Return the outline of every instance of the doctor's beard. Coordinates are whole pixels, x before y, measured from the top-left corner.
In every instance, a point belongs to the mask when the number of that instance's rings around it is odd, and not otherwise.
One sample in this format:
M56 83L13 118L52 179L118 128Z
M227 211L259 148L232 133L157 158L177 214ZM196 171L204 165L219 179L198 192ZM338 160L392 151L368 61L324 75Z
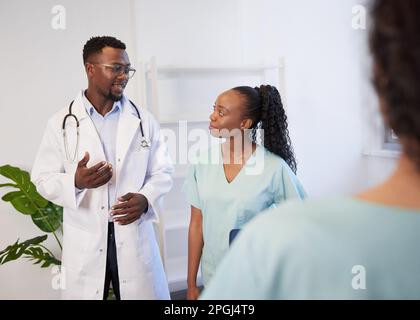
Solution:
M113 92L109 92L107 98L115 102L120 101L122 98L123 94L118 95L118 96L111 93Z

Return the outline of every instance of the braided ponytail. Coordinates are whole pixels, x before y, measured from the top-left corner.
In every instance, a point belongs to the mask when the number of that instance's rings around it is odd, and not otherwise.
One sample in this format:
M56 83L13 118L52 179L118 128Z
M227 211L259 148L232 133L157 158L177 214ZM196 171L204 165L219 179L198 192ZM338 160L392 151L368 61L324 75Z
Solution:
M251 128L251 139L255 144L257 141L257 133L259 129L264 129L264 147L271 152L281 157L289 166L295 174L297 170L297 167L292 145L289 135L287 119L283 106L279 92L275 87L268 85L261 85L263 86L253 88L244 86L232 89L246 97L246 106L244 114L244 118L248 118L252 120L253 124Z

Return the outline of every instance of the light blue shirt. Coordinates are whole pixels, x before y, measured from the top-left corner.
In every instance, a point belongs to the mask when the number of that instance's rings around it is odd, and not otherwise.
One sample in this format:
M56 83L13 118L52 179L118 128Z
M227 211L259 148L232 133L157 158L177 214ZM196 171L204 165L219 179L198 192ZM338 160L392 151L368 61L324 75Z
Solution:
M112 109L104 116L97 112L97 111L83 93L83 100L87 112L93 122L99 137L101 141L105 156L107 161L112 164L113 169L113 175L111 179L107 184L108 188L108 211L114 205L117 199L116 190L116 178L115 174L116 162L116 142L119 118L122 110L122 105L120 101L114 102ZM108 221L112 221L111 216Z
M229 183L226 179L223 165L220 145L216 145L202 155L198 164L191 166L184 186L184 190L191 205L201 210L203 218L203 227L202 225L204 244L201 260L201 265L203 280L205 287L211 278L216 268L229 248L229 234L232 229L240 229L263 210L292 198L304 199L305 191L295 175L283 159L259 146L243 167L234 180ZM212 159L215 154L217 159Z
M256 218L239 234L209 285L204 291L201 299L420 299L420 210L408 210L371 203L352 198L339 198L327 200L309 201L302 203L288 203Z

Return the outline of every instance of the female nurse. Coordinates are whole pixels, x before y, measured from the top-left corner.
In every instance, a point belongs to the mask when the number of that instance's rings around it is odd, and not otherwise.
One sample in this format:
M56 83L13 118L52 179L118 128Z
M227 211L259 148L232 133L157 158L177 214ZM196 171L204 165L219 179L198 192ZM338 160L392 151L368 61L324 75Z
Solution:
M255 88L243 86L234 88L219 95L214 105L209 127L211 135L225 140L222 144L212 147L201 155L197 164L191 166L185 184L185 189L191 208L191 215L188 240L188 299L197 299L200 292L196 282L200 261L204 286L208 283L220 261L229 248L229 234L234 229L240 229L263 210L290 199L304 199L305 192L296 176L296 162L288 130L287 119L278 90L274 86L265 85Z

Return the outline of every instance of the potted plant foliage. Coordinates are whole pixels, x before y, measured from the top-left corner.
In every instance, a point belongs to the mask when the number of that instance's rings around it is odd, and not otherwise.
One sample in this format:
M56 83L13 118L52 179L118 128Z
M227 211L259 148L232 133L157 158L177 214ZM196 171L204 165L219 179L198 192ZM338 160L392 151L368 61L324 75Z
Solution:
M41 268L46 268L52 265L61 265L61 261L43 244L50 234L56 239L61 250L62 248L58 233L62 232L63 208L43 198L37 191L34 184L30 181L30 177L29 173L19 168L8 165L0 166L0 175L10 179L11 183L0 184L0 187L6 187L13 188L13 190L3 195L2 200L9 202L19 212L30 217L33 223L46 234L22 241L18 239L15 243L8 246L4 249L0 251L0 265L22 258L32 260L35 264L39 264Z

